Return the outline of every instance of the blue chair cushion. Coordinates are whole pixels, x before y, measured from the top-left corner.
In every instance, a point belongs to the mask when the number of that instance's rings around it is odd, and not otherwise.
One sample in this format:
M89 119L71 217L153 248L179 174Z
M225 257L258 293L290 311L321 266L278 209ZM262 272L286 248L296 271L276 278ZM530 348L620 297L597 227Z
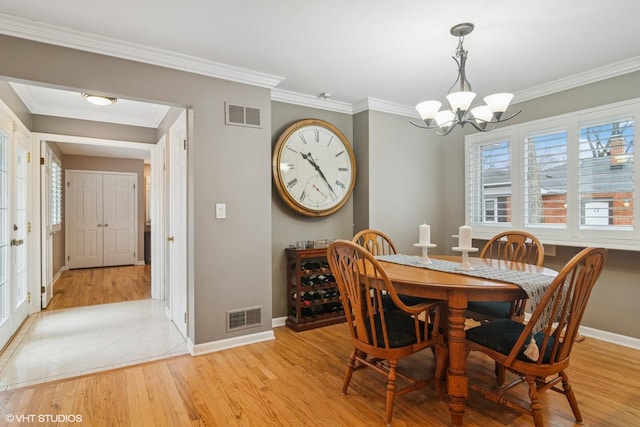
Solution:
M505 355L510 353L525 327L525 324L508 319L497 319L466 331L466 339L473 342L489 348ZM554 338L550 337L547 347L543 356L543 363L549 363L551 352L553 346ZM528 339L524 347L520 350L516 358L526 362L534 362L523 354L529 342ZM539 331L534 337L539 349L541 349L544 333Z
M511 301L469 301L468 306L468 310L489 316L493 318L500 319L510 319L511 309Z
M390 347L394 348L402 347L418 343L415 334L414 318L401 311L385 311L385 318ZM378 341L380 347L384 347L384 341L382 329L382 324L380 314L374 314L375 330ZM370 322L366 322L366 326L369 342L373 342ZM424 338L424 324L420 320L420 330L421 338Z

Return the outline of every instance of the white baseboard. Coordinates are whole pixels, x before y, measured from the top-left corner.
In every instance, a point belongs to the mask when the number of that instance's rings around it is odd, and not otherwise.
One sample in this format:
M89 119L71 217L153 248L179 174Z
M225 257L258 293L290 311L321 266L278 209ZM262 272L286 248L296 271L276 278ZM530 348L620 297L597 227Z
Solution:
M143 265L142 266L146 265L145 261L143 260L138 260L134 262L134 265L139 266Z
M272 327L280 327L285 326L285 321L286 323L287 316L283 316L285 317L281 317L272 319Z
M52 279L52 287L55 286L56 281L58 280L63 273L63 272L67 270L68 269L64 266L62 266L54 276Z
M261 342L276 339L272 330L231 338L195 345L188 339L187 346L188 350L192 356L196 356L242 346Z
M613 333L605 331L599 330L593 328L580 326L579 331L581 335L593 338L623 346L628 347L635 349L640 350L640 339L635 338Z
M635 338L596 329L584 326L579 326L578 332L583 336L597 339L619 345L640 350L640 339ZM525 312L525 320L528 321L531 315L527 312Z

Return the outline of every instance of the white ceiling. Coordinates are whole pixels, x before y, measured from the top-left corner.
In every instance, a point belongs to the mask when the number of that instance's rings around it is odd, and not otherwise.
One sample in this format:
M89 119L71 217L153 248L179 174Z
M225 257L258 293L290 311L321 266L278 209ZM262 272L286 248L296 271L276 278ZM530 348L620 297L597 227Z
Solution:
M329 0L312 2L296 0L218 0L177 2L173 0L113 0L106 2L32 0L28 1L0 0L0 33L170 66L234 80L246 79L274 88L274 97L297 95L316 98L321 92L331 92L333 101L352 108L364 102L380 101L410 108L424 99L442 99L455 79L457 68L452 58L458 41L448 30L459 22L474 22L476 30L465 38L465 47L469 52L467 76L479 98L494 92L512 92L516 94L515 102L533 98L537 95L640 69L640 46L637 33L637 20L640 15L640 2L636 0L540 0L527 2L508 0L459 0L453 3L421 0ZM29 93L36 108L46 114L76 117L72 111L48 91L27 86L21 90ZM156 105L143 112L145 123L152 123L160 112ZM114 112L127 103L123 100L101 111ZM79 96L75 93L72 100L77 104ZM130 118L135 115L130 111L124 115Z
M97 106L86 101L80 93L13 82L9 82L13 88L32 114L74 118L78 119L121 124L153 128L157 128L169 110L169 106L154 104L123 99L119 99L113 104L105 106Z

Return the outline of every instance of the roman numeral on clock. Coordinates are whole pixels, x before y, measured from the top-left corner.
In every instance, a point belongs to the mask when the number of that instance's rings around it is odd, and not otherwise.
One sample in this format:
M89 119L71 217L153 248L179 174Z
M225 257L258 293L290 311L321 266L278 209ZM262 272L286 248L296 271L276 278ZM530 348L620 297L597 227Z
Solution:
M297 178L295 178L293 179L287 183L287 187L290 188L291 188L295 185L296 185L298 181Z

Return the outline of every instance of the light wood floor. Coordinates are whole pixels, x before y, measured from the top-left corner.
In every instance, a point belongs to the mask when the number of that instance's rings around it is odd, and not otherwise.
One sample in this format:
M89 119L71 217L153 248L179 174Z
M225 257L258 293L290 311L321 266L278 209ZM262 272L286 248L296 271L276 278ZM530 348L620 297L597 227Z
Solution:
M286 327L275 328L276 340L194 357L188 355L52 383L7 391L0 394L0 420L5 420L6 414L73 414L82 416L82 425L101 426L383 426L384 386L381 376L362 371L355 372L348 395L341 395L340 390L347 358L352 347L345 323L319 329L297 333ZM640 351L587 338L575 345L569 374L587 426L640 426ZM438 400L432 387L396 398L393 426L446 426L449 422L448 405ZM465 416L465 425L487 427L532 425L531 417L494 404L471 392ZM545 418L548 426L574 426L574 419L564 396L549 391L544 394ZM471 380L493 380L493 364L481 355L472 353L469 360ZM433 369L432 354L428 350L407 362L405 369ZM80 425L60 423L56 425Z
M54 294L46 309L49 310L137 300L150 298L150 265L142 266L124 266L68 270L64 271L54 286Z

